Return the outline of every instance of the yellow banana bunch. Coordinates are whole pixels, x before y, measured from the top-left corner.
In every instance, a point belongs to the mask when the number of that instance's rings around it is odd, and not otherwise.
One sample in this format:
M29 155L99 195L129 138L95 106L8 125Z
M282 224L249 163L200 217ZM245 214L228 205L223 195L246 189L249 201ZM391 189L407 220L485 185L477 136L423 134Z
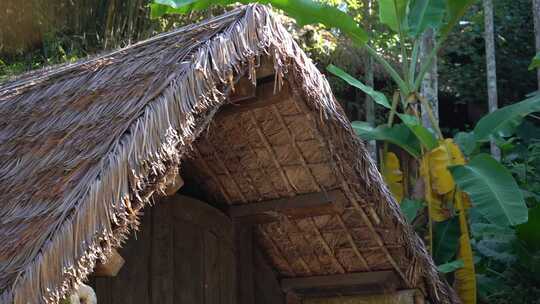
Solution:
M429 152L425 153L421 161L420 174L425 186L425 200L428 205L429 215L433 221L444 221L451 217L451 206L453 206L458 214L460 223L460 229L461 233L457 258L464 262L464 266L455 272L455 287L457 292L465 304L476 304L476 282L472 250L470 242L467 220L467 210L471 205L468 196L464 193L458 190L448 167L452 165L465 165L465 159L458 146L450 139L445 139L439 142L439 146Z
M392 152L387 152L384 156L383 170L382 171L383 177L394 197L398 203L402 203L401 202L404 196L403 173L400 168L400 164L399 160L396 155Z

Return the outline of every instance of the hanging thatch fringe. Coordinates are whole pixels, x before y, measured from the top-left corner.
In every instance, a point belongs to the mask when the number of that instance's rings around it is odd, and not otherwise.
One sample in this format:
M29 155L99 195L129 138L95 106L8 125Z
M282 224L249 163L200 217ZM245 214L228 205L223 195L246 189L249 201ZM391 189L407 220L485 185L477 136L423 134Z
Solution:
M349 122L338 107L328 84L286 31L264 6L254 5L239 9L207 22L168 33L119 51L79 63L65 66L24 77L0 87L0 115L42 107L44 103L67 99L64 107L51 107L47 120L21 129L1 123L5 128L0 134L0 141L6 143L0 150L0 185L7 189L17 189L18 176L22 171L38 175L49 169L48 164L58 163L59 151L53 149L90 126L73 122L81 120L73 109L85 111L99 102L88 102L90 91L99 96L103 87L111 87L115 91L97 112L85 112L86 118L91 121L109 113L111 106L117 107L111 115L124 116L121 125L126 127L119 131L113 128L100 143L106 150L97 150L88 163L73 164L74 172L81 166L86 169L76 178L65 172L53 181L60 183L66 174L71 178L58 196L39 199L40 193L54 190L46 187L31 193L6 192L0 195L0 199L9 203L0 212L0 232L9 230L26 241L21 245L7 234L0 234L0 243L9 245L0 251L0 257L7 256L7 260L0 263L0 303L55 303L83 281L92 270L97 259L104 260L111 249L121 245L130 230L137 228L140 207L150 203L151 194L163 191L163 179L170 170L175 170L190 151L195 140L207 127L220 105L224 104L228 85L245 72L254 82L256 65L262 55L273 57L278 89L284 81L292 82L312 107L319 110L321 119L339 123L345 135L354 138ZM373 195L379 203L377 212L394 217L398 222L412 262L407 272L410 281L420 284L419 280L424 277L433 303L454 303L453 292L439 278L432 262L419 239L404 221L383 182L361 141L353 139L349 148L356 163L355 170L373 190ZM45 141L36 151L26 152L21 138L30 134L52 134L49 127L64 131L50 148ZM150 69L155 62L134 60L122 66L123 70L115 69L126 57L151 56L160 56L160 71ZM143 86L143 90L130 88L122 92L123 82L117 81L126 75L134 78L132 87ZM31 229L20 217L39 219L42 229ZM19 160L10 161L4 157L20 147ZM64 159L65 162L81 162L81 159ZM137 103L123 105L126 98ZM15 137L21 146L14 147ZM109 131L106 125L100 135ZM183 38L184 45L175 41ZM86 138L79 143L84 146Z

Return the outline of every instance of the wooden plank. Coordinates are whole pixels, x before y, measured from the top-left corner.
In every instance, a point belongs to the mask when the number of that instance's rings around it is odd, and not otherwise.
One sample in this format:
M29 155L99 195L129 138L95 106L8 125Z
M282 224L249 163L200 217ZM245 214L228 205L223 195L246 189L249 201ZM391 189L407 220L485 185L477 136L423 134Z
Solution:
M96 277L92 286L93 287L95 292L96 292L96 296L99 301L99 304L108 304L112 303L112 301L111 280L114 278L108 277Z
M221 292L222 304L236 304L236 266L234 252L233 248L231 248L231 242L226 242L222 240L219 242L220 246L219 254L220 252L220 280ZM232 238L232 234L230 237Z
M99 304L108 304L112 303L112 297L111 282L112 278L110 277L103 277L99 278L96 278L94 282L94 291L96 292L96 296L99 300Z
M228 212L229 216L233 218L263 214L269 212L278 212L288 214L294 217L309 216L314 216L310 212L320 213L322 211L332 214L334 212L339 212L343 210L342 199L343 195L340 189L328 192L318 192L299 195L292 197L253 203L230 206Z
M121 269L116 278L96 278L94 283L97 287L100 303L111 304L175 303L214 304L237 304L236 273L236 254L233 249L234 244L232 223L229 218L218 210L204 203L194 199L176 195L171 198L164 199L151 209L145 209L141 230L137 235L137 239L131 237L120 252L126 258L126 265ZM253 272L250 278L253 282Z
M152 280L151 284L152 294L151 292L152 303L174 304L174 272L173 231L174 223L172 220L173 204L165 201L161 201L153 207L152 246L151 250L150 271Z
M232 218L233 221L235 225L255 225L266 224L280 221L280 217L278 213L273 213L267 212L269 213L264 213L245 216L236 217Z
M200 227L190 222L185 222L180 214L183 208L175 208L173 218L175 223L174 230L174 272L175 276L174 283L174 295L175 303L204 303L204 290L203 286L204 278L204 269L202 251L203 253L203 234Z
M207 229L212 231L217 234L220 238L229 239L232 234L232 227L230 219L222 212L206 203L191 197L178 194L163 198L164 201L174 204L174 214L177 219L180 220L192 223L198 226L198 229Z
M237 296L239 304L251 304L255 303L254 286L254 262L253 258L254 242L254 237L253 228L250 226L235 226L236 257L237 273L238 277L237 282Z
M360 288L363 286L390 286L399 282L399 278L394 271L377 271L373 272L351 273L344 274L321 276L290 278L281 279L281 286L283 291L287 292L287 291L304 289L315 288L333 287L356 286Z
M144 213L140 229L137 233L133 233L126 243L124 248L120 248L119 252L124 258L126 262L124 267L120 270L118 274L111 282L111 304L138 304L151 302L149 287L149 267L151 240L152 208L147 208Z
M219 268L219 263L221 262L219 259L219 247L218 238L211 231L204 231L204 249L203 253L204 257L204 304L220 304L220 296L221 292Z
M256 88L256 96L254 97L237 100L235 104L228 104L221 107L218 113L218 117L224 117L241 113L255 109L279 103L291 98L291 92L288 86L283 86L278 92L274 92L274 82L268 82L260 84Z

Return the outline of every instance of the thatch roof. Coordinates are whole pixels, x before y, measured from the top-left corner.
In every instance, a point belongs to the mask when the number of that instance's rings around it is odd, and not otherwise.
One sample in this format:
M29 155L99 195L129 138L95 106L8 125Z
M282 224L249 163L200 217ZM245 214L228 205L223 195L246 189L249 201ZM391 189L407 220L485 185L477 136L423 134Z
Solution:
M452 290L441 280L422 242L405 222L362 142L356 137L324 78L265 6L244 7L205 22L180 29L96 58L28 75L0 86L0 199L0 303L54 303L90 274L97 259L105 259L111 248L120 246L130 229L137 227L140 207L148 204L152 193L161 191L167 174L178 170L200 182L211 200L235 205L320 191L340 190L346 201L344 213L337 217L323 215L291 222L287 220L258 226L260 242L279 274L284 277L391 269L397 272L407 287L423 289L433 303L457 303ZM231 84L243 76L255 81L258 61L262 56L273 61L277 89L289 90L291 97L269 107L225 115L219 108L227 103Z

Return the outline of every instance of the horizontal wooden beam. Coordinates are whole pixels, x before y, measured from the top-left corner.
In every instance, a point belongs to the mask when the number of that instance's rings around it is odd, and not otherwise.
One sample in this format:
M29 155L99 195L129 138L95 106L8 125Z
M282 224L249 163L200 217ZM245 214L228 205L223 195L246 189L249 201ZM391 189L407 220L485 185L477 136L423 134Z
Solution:
M243 85L248 87L243 87L239 86L235 90L239 93L233 93L230 97L230 104L222 106L219 112L219 116L223 117L248 111L255 109L269 106L286 100L291 97L290 89L285 84L279 91L274 92L275 83L273 82L268 82L257 85L254 96L249 87L251 83L243 84Z
M377 271L371 272L351 273L321 276L290 278L285 278L281 280L281 286L283 291L286 292L293 290L297 291L299 290L308 289L329 288L342 287L357 286L357 288L378 286L382 287L386 286L390 287L399 284L399 278L394 271Z
M266 222L274 221L275 213L286 215L293 218L298 218L328 214L337 214L343 212L344 208L344 196L340 189L328 192L319 192L299 195L292 197L272 200L255 203L250 203L230 206L228 212L229 215L232 219L250 221L246 219L255 219L255 221Z
M317 298L309 298L304 299L303 303L306 304L376 304L384 303L403 304L424 304L425 302L420 292L416 290L401 290L396 292L382 292L379 294L355 296L345 296Z
M271 76L274 76L275 72L274 67L274 62L273 58L266 56L262 56L260 62L259 67L257 67L256 74L257 79L267 78Z
M256 98L257 91L255 85L253 85L252 81L246 77L241 77L238 81L232 88L231 92L229 94L228 98L230 103L235 104L241 101Z

